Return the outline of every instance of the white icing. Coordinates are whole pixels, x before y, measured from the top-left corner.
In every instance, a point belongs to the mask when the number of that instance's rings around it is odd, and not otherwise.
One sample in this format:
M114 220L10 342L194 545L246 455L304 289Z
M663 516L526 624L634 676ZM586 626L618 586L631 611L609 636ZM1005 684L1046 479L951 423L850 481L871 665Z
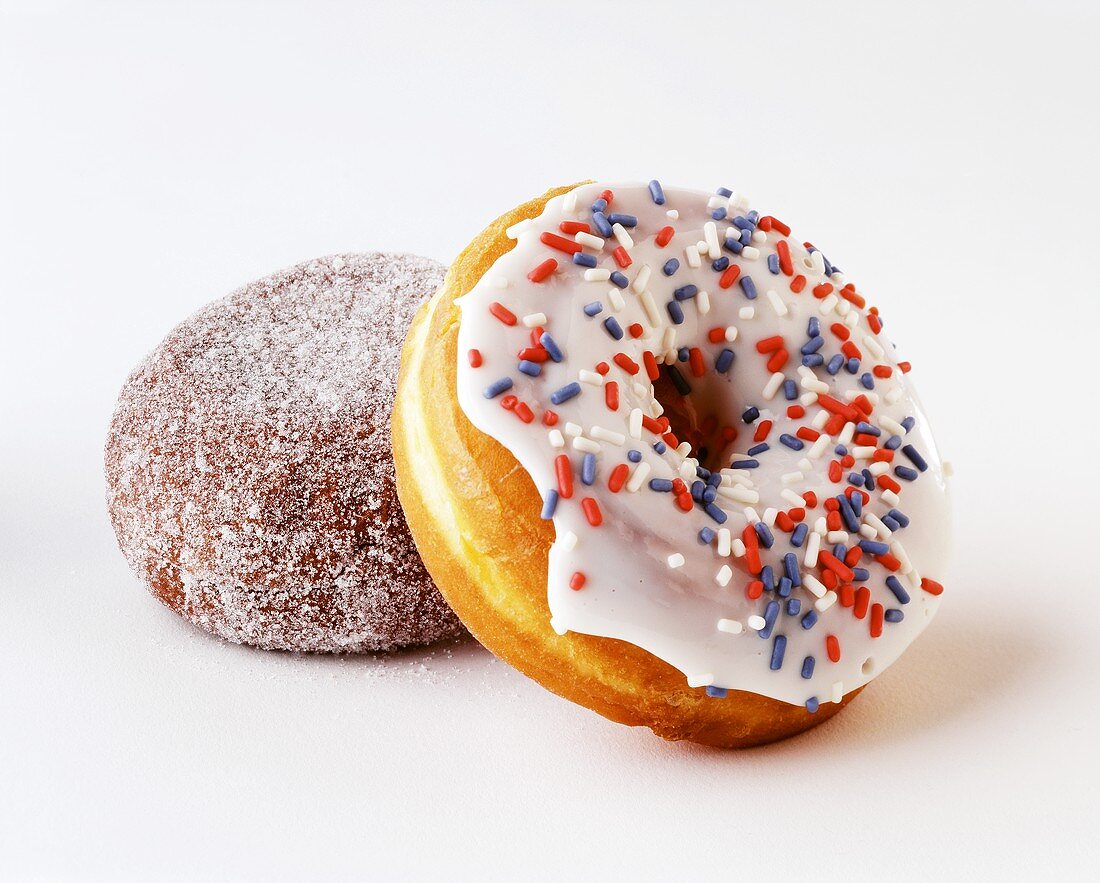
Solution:
M920 589L921 576L941 580L949 552L950 520L945 473L909 378L897 369L893 345L869 326L865 312L838 295L844 277L825 278L825 261L792 238L758 230L740 257L722 247L729 220L713 221L708 204L731 207L730 217L747 213L743 196L723 197L666 187L664 205L655 204L646 186L591 184L550 200L540 217L511 228L516 244L460 303L458 399L470 422L510 449L545 497L557 484L553 460L564 452L571 460L575 493L559 502L553 519L557 539L549 553L548 599L554 629L617 638L636 644L682 671L690 684L750 691L794 704L835 701L886 669L931 620L940 598ZM641 367L645 349L676 365L694 389L679 407L690 420L714 410L740 437L711 461L724 466L754 443L740 414L752 404L774 423L757 469L727 471L715 502L729 518L720 526L697 505L689 514L677 508L673 494L650 490L649 480L693 476L695 461L685 461L686 444L660 455L651 447L658 438L640 426L641 417L664 414L673 401L658 402L644 367L633 378L611 360L623 352ZM779 435L826 422L815 394L825 393L846 404L863 392L875 406L870 422L882 428L881 444L911 415L917 422L903 442L914 445L929 465L916 481L900 481L901 495L874 490L858 534L826 528L823 501L848 487L846 477L837 485L826 475L837 443L851 444L854 425L797 452L778 443ZM870 637L870 615L858 620L823 583L819 557L835 543L852 545L863 537L883 541L903 564L897 576L912 598L903 606L884 584L889 572L867 554L858 565L868 568L871 602L904 611L902 622L886 622L879 638ZM772 523L809 489L818 493L819 504L805 514L810 533L800 549L791 545L790 535L773 526L775 544L760 555L781 577L783 553L796 553L803 581L790 595L801 603L797 616L772 591L751 601L742 531L749 522ZM606 187L615 193L609 212L636 215L638 226L580 237L585 253L598 257L597 270L620 271L611 252L622 244L633 263L622 271L632 283L625 290L539 241L544 230L574 240L558 228L562 221L592 222L591 204ZM857 375L801 367L800 354L810 316L820 319L826 362L842 345L829 329L836 322L846 327L864 357ZM525 316L539 316L566 358L543 363L538 378L519 372L516 353L531 343ZM723 290L711 262L725 255L754 281L759 297L749 301L738 283ZM782 237L788 241L794 273L808 277L804 291L793 294L788 275L772 275L767 262ZM514 384L505 392L531 407L535 419L527 424L482 391L505 376ZM755 343L780 334L791 357L780 373L769 371ZM675 288L695 284L701 293L683 302L684 322L674 326L665 307ZM676 347L699 347L707 373L694 379L686 363L676 363ZM806 417L789 419L782 384L794 379ZM893 475L895 465L912 465L899 449L889 465L858 458L855 468ZM633 322L645 328L643 337L614 340L602 323L612 315L625 332ZM892 376L865 390L858 377L879 363L895 367ZM766 603L779 600L781 610L769 640L760 637ZM910 516L909 526L892 533L881 520L893 506ZM582 392L562 405L551 405L551 393L576 380ZM534 284L527 274L550 257L559 263L551 277ZM607 487L613 468L626 462L630 474L619 494ZM580 467L586 451L596 456L596 482L584 486ZM724 347L735 351L734 365L726 375L714 371L715 358ZM580 502L593 497L602 511L602 525L590 526ZM490 303L501 302L519 320L510 328L489 313ZM776 634L787 638L782 668L770 669ZM843 656L834 664L826 654L826 635L838 637ZM603 384L618 383L619 410L608 410ZM654 234L668 224L677 231L665 248L657 247ZM811 607L818 611L819 621L808 631L799 622ZM811 654L817 660L811 679L802 678L803 659ZM553 430L540 421L546 407L560 415ZM812 289L830 281L838 291L818 299ZM480 350L484 363L475 369L467 362L470 349ZM670 257L681 262L673 277L661 272ZM601 300L603 311L591 318L581 308ZM709 546L697 537L704 526L717 532ZM575 571L586 575L581 591L569 588ZM711 329L725 329L720 343L707 339ZM631 448L643 454L637 465L626 459ZM600 361L611 365L605 378L595 371Z

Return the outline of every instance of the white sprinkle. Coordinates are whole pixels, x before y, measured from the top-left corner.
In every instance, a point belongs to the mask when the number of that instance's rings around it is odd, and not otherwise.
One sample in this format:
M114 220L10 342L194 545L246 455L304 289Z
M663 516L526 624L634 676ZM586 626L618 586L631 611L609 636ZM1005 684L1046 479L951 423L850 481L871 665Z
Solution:
M739 318L743 320L750 320L754 318L755 314L755 309L751 306L744 306L739 309Z
M844 694L843 687L843 682L839 681L833 683L831 693L832 703L840 703L843 699Z
M572 447L576 450L588 453L599 453L602 447L596 442L583 436L575 436L572 442Z
M903 574L909 574L913 569L913 565L900 541L895 540L890 545L890 550L894 557L897 558L901 565L900 572Z
M772 289L768 289L765 294L766 297L776 314L780 317L786 316L789 312L787 307L777 292Z
M662 317L658 310L651 293L646 291L638 296L650 325L654 327L660 327L662 324Z
M660 347L665 354L672 353L675 360L676 329L671 326L666 326L663 332Z
M743 512L749 524L755 524L760 521L760 517L756 510L750 506L745 508Z
M818 399L818 394L813 392L805 392L799 395L799 400L800 404L807 408L816 403Z
M549 431L548 436L550 444L554 448L563 448L565 445L565 440L560 430L555 428Z
M881 492L881 499L886 503L892 507L897 506L900 502L900 498L896 493L891 490L886 489Z
M770 507L765 509L762 519L765 524L770 527L774 526L776 518L778 514L778 510L774 507Z
M670 209L666 211L666 216L670 219L675 220L679 220L679 215L678 210L674 209Z
M837 594L833 591L828 591L825 596L816 601L814 605L816 610L820 612L824 612L834 605L837 599Z
M684 248L685 257L689 267L694 268L699 268L701 265L701 261L699 249L697 245L689 245Z
M856 459L871 459L877 450L878 450L876 446L868 445L858 445L852 447L850 451L851 455Z
M584 271L583 277L585 281L592 282L598 282L607 281L610 277L610 270L606 268L589 268Z
M822 410L817 413L812 421L812 427L820 431L828 421L830 414L824 410Z
M643 413L640 409L636 408L631 410L628 423L628 429L630 437L636 439L641 439Z
M582 382L595 386L602 386L604 382L604 376L596 372L585 369L581 369L578 373L578 379Z
M826 517L822 516L817 518L814 524L813 530L823 538L827 532L827 522Z
M733 572L729 565L724 565L719 570L716 575L715 580L717 584L723 587L727 586L732 578Z
M894 387L887 392L884 399L887 404L895 404L904 394L902 388L898 387Z
M583 428L578 424L571 422L566 422L564 429L566 436L573 437L583 434Z
M570 213L575 212L578 195L577 189L575 189L564 194L562 208L565 213Z
M868 524L864 523L859 527L859 534L868 539L875 539L877 532L875 528Z
M755 614L749 616L746 621L749 628L755 631L759 631L766 626L766 622L763 617Z
M722 557L729 557L731 550L731 533L729 529L724 527L718 529L717 536L717 554Z
M571 551L576 547L578 540L577 535L571 531L566 531L561 537L557 539L557 543L561 546L562 550L566 552Z
M741 558L745 556L747 552L747 550L742 539L738 538L735 538L731 545L732 554L737 558Z
M707 208L711 210L722 208L727 208L729 204L728 198L717 194L709 197L707 204Z
M883 474L889 470L889 464L883 461L878 461L873 463L872 463L867 467L871 474L877 476Z
M631 285L632 290L637 293L645 291L649 280L651 276L651 269L648 264L644 264L639 270Z
M874 337L868 333L863 336L863 342L875 358L880 360L884 357L885 353L882 347Z
M785 485L790 485L802 481L805 477L802 471L797 471L781 475L781 482Z
M848 532L841 530L831 530L826 535L826 541L831 544L846 543L848 536Z
M582 231L575 234L575 241L579 244L597 250L602 250L605 244L605 240L587 232Z
M826 315L835 308L839 300L835 294L830 294L820 302L819 309L822 315Z
M683 566L685 559L681 553L674 553L667 558L668 567L672 569L677 569Z
M704 224L703 232L708 252L708 257L712 260L717 260L721 255L718 233L716 224L712 221L709 221Z
M615 287L611 287L608 291L608 298L611 302L613 311L617 312L623 309L625 305L625 301L619 288Z
M708 686L712 684L714 677L713 673L698 673L700 674L688 675L687 679L688 686L694 688Z
M802 376L800 379L800 384L803 388L816 394L829 393L829 385L812 376Z
M819 275L824 275L825 271L824 256L820 251L813 251L810 255L811 264L814 272Z
M743 260L754 261L758 259L760 255L760 250L752 246L744 246L740 255Z
M679 444L675 449L678 454L685 457L691 452L691 446L689 442L686 441Z
M692 458L688 457L681 462L679 469L680 478L689 484L697 478L697 461Z
M628 250L633 248L634 244L633 240L623 225L619 223L615 223L612 228L613 233L616 239L622 247Z
M805 501L803 497L788 488L784 488L781 492L780 496L795 507L801 507L805 506Z
M805 588L809 591L817 598L821 598L825 596L827 589L816 577L808 573L802 574L802 581Z
M725 329L725 338L726 342L732 342L736 341L738 335L738 331L736 327L731 325Z
M530 314L523 317L522 321L525 326L529 328L532 328L547 324L547 318L545 314L541 312L538 313Z
M551 616L550 625L558 635L564 635L568 633L568 630L557 617Z
M743 630L743 626L740 621L722 618L718 620L717 629L722 632L735 635L740 634Z
M886 415L881 415L878 421L881 427L892 434L900 436L904 436L906 432L905 428L898 422L892 418Z
M872 526L882 539L887 539L892 535L892 531L884 524L878 516L869 511L864 513L864 522Z
M705 315L709 313L711 304L709 293L705 290L700 290L696 295L695 300L698 310L701 315Z
M772 375L763 389L762 394L764 399L769 401L773 399L784 382L785 377L781 372L777 372Z
M637 492L649 475L651 468L648 462L642 460L635 468L631 476L626 485L627 490L632 493Z
M727 487L719 487L717 490L719 495L741 503L754 504L758 503L760 498L758 492L739 485L734 485Z
M847 422L844 426L838 436L838 443L847 446L851 441L854 435L856 423Z
M822 434L812 444L808 452L808 457L812 460L819 459L824 453L830 442L830 436Z
M602 427L597 425L593 425L589 433L593 438L608 442L615 445L620 446L624 443L626 437L622 434Z
M811 472L813 469L813 465L807 458L803 458L798 461L798 465L799 469L805 473Z
M760 230L755 230L751 235L751 241L758 243L763 243L767 241L767 235L764 231Z
M804 559L805 566L811 568L817 566L821 535L817 531L813 531L808 537Z

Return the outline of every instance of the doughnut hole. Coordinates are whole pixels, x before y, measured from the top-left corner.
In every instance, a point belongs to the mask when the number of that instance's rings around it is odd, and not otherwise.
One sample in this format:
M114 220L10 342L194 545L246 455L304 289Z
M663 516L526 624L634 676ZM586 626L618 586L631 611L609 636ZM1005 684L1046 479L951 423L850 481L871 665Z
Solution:
M673 366L661 365L659 378L654 382L654 394L670 423L670 430L678 442L688 442L691 447L691 456L696 458L703 467L712 471L728 466L733 452L737 449L737 440L745 441L740 416L744 409L733 384L726 378L711 372L700 378L691 377L686 365L679 363ZM691 391L684 394L684 383Z

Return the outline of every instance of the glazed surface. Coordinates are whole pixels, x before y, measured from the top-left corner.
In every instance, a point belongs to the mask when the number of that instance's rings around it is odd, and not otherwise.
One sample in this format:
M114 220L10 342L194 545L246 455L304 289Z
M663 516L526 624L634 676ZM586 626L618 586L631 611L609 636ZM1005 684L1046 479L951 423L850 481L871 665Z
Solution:
M512 229L516 247L499 256L461 301L456 388L461 409L475 426L504 445L531 475L555 527L545 588L555 630L626 640L678 668L693 687L746 691L814 709L858 689L894 661L930 620L939 603L939 583L949 548L950 522L945 476L919 402L876 313L821 253L790 236L785 224L750 212L742 197L642 185L588 184L550 199L539 216ZM604 190L614 193L609 207L599 204Z

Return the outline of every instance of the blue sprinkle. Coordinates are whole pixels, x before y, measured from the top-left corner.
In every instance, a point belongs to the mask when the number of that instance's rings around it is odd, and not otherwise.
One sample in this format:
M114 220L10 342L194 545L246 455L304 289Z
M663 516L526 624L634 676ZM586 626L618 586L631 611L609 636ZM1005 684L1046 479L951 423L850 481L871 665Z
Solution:
M783 433L779 438L780 443L795 451L803 450L805 446L802 440L789 434Z
M885 442L884 447L889 450L895 450L901 445L903 440L900 436L893 435Z
M809 630L815 625L819 618L816 610L811 609L804 615L800 621L801 627L805 630Z
M736 254L741 254L744 247L738 239L730 238L726 238L724 242L724 247Z
M518 364L518 370L529 376L536 377L540 375L542 371L542 368L540 364L526 360L520 360Z
M685 362L689 361L690 355L690 349L687 346L681 347L677 350L677 360L680 362Z
M594 483L596 471L596 458L593 453L589 452L584 455L582 462L581 479L583 484L590 486Z
M852 507L854 514L858 517L862 515L863 499L863 495L852 495L849 502ZM865 469L863 474L866 483L869 474ZM874 489L873 479L867 486L871 489Z
M676 367L672 365L667 365L667 372L670 378L677 390L681 395L686 396L691 393L691 386Z
M720 187L716 190L716 194L725 198L732 196L732 191L724 187Z
M740 237L739 237L741 244L746 246L750 244L752 235L751 231L746 229L742 231Z
M627 453L627 457L630 462L637 463L642 460L642 454L640 450L632 449Z
M712 211L711 216L713 220L718 221L723 220L727 214L727 210L724 208L719 208Z
M616 318L613 315L604 320L603 325L611 337L616 340L621 340L624 336L624 332Z
M899 523L902 528L909 526L910 521L909 517L895 508L889 510L888 515Z
M825 361L823 356L817 353L803 356L801 362L803 366L811 368L819 367L824 364Z
M770 254L767 258L767 265L770 272L774 275L779 275L780 271L778 255L774 254Z
M907 444L901 448L902 453L922 472L928 470L928 464L921 454L917 451L913 445Z
M847 528L851 533L859 533L860 523L853 510L850 501L846 495L841 494L836 497L838 502L842 519L844 521Z
M780 634L774 638L770 666L771 670L780 670L782 667L787 640L785 636Z
M805 523L799 523L795 528L791 536L791 544L796 547L801 547L805 540L809 529Z
M550 401L555 405L559 405L573 398L581 393L581 388L579 382L571 382L550 394Z
M607 219L611 224L620 223L623 227L632 228L637 225L637 217L629 214L621 213L611 213Z
M891 575L886 578L886 585L901 604L908 604L911 599L909 594L895 575Z
M726 521L728 516L725 512L713 503L707 503L704 507L704 512L718 524L724 524Z
M661 184L655 179L650 181L648 186L651 197L654 203L658 205L662 205L665 204L665 196Z
M680 263L676 258L671 258L663 264L662 271L665 276L672 276L679 269Z
M866 422L862 421L856 424L856 433L869 434L877 437L881 437L881 431L878 427Z
M762 639L766 639L770 637L781 608L778 601L773 600L768 602L764 613L765 625L760 631L759 635Z
M771 591L775 588L776 584L773 567L770 565L763 565L759 577L764 586L766 591Z
M743 412L742 417L743 423L750 424L759 418L760 412L758 408L754 406L751 406Z
M595 200L590 207L592 212L602 212L606 211L608 204L607 200L601 197Z
M491 399L512 388L513 384L513 380L509 377L503 377L494 382L484 390L484 398Z
M840 354L835 354L829 361L826 366L826 371L831 375L836 375L844 364L844 356Z
M868 568L858 567L853 567L852 569L854 582L864 582L868 580L870 575Z
M819 708L819 700L815 697L810 697L805 704L807 711L812 714L817 712Z
M757 291L754 283L751 277L747 276L743 276L740 280L739 284L747 299L754 300L757 296Z
M798 393L797 386L794 380L788 379L783 382L784 397L788 401L795 401L798 397Z
M748 220L752 222L755 226L759 221L760 215L757 210L750 210L747 215Z
M733 363L735 355L733 351L728 348L724 348L719 354L715 363L715 370L719 373L726 373Z
M795 587L801 586L800 571L796 555L792 551L783 555L783 564L785 573Z
M904 613L902 610L895 608L889 608L884 613L884 620L887 622L894 623L901 622L904 618Z
M701 495L702 503L713 503L717 496L717 489L708 485Z
M730 468L737 469L751 469L759 467L759 461L755 459L743 459L741 460L735 460L730 463Z
M815 659L812 655L804 658L801 673L802 678L807 679L811 679L813 675L815 664Z
M594 301L584 306L583 311L587 316L592 317L603 311L603 303L599 301Z
M844 457L847 453L847 447L839 443L834 450L837 456Z
M807 335L811 337L820 337L820 320L816 317L812 317L808 320L807 327Z
M702 498L703 492L706 487L705 483L701 480L697 480L692 483L690 491L692 498L697 502L702 502Z
M541 513L542 520L552 520L559 500L559 492L554 489L548 489Z
M629 283L628 279L621 271L613 271L610 275L609 279L613 284L622 289L628 288Z
M864 482L863 474L856 472L851 472L847 477L848 483L856 487L862 487Z
M711 265L713 270L717 272L721 272L728 268L731 260L726 256L721 256L721 257L713 261Z
M865 389L872 390L875 388L873 376L869 373L865 373L860 376L860 382Z
M611 225L602 210L593 210L593 221L601 235L605 238L611 237L613 233Z
M661 492L671 492L673 485L672 480L668 479L664 479L654 478L649 481L649 488L654 491Z
M854 375L858 373L860 365L860 361L853 357L854 358L849 358L845 364L845 367L848 373Z
M704 527L699 530L698 536L699 542L704 545L709 545L713 540L715 536L714 530L708 527Z
M876 481L874 476L869 469L864 469L862 472L865 487L871 490L876 490ZM853 507L857 515L861 515L862 505L862 498L860 495L858 504L853 496Z
M837 559L843 560L846 554L846 546L842 543L838 543L833 546L832 553Z
M824 345L825 339L819 336L812 336L800 348L800 352L804 355L809 355L813 353L817 353ZM824 361L823 356L821 361Z
M687 300L696 296L699 290L697 286L693 284L689 284L674 290L673 295L676 300L679 301Z
M733 218L731 223L741 231L747 230L751 232L755 229L755 224L749 221L743 216L737 216Z
M756 522L754 526L755 530L759 537L761 545L766 549L770 549L774 543L774 535L768 526L763 522Z
M581 252L578 252L573 255L572 261L574 264L590 268L596 267L598 262L595 256Z
M887 514L882 519L883 524L891 531L896 531L901 529L900 523Z
M788 600L786 610L787 615L794 616L800 612L801 608L801 600L796 598L792 598Z
M657 454L662 454L666 452L667 448L664 442L659 441L653 444L653 448Z
M761 442L750 447L747 452L749 456L755 457L757 454L765 452L770 449L770 445L765 442Z
M680 326L684 321L684 314L682 309L677 301L673 300L668 302L666 308L673 323Z
M562 352L548 332L544 332L540 337L540 343L554 362L561 362L564 357Z
M907 434L915 425L915 418L911 416L908 416L901 421L901 425L903 426Z
M866 553L875 556L885 555L889 552L889 548L888 544L868 539L861 539L859 543L860 548Z
M727 689L713 686L707 686L705 689L706 695L711 698L726 698L728 693ZM663 202L662 198L661 202Z
M777 594L782 598L787 598L790 596L793 586L792 582L786 575L779 580L777 590Z
M900 478L907 481L915 481L919 476L919 471L903 465L899 465L894 468L894 473Z

